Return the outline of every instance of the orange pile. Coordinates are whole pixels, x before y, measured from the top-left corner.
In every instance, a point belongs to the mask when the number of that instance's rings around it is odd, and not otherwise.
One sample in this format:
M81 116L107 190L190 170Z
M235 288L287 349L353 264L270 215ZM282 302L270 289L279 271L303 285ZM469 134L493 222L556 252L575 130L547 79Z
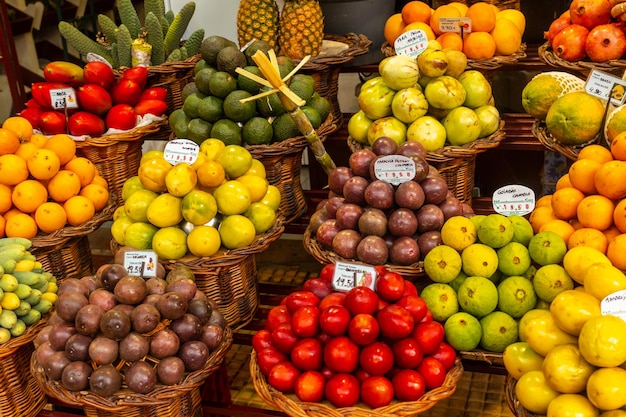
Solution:
M5 120L0 129L0 236L32 238L41 232L51 233L61 229L67 225L78 226L86 222L106 206L109 200L108 184L104 178L100 176L94 164L88 158L76 156L76 144L69 135L59 134L48 137L33 132L32 124L26 119L15 115Z
M622 132L614 138L609 149L597 144L589 145L581 149L576 161L572 163L567 173L557 181L554 193L540 198L529 218L535 232L550 230L562 236L570 249L577 246L585 246L594 248L605 254L618 269L626 270L626 185L623 180L626 176L626 132Z
M429 40L437 40L444 48L451 48L464 52L469 59L483 60L491 58L496 55L510 55L518 51L521 45L526 23L524 14L518 10L512 9L505 9L501 10L495 5L484 2L479 2L468 6L460 2L452 2L433 9L426 3L418 0L414 0L407 3L400 12L393 15L388 18L384 27L384 35L387 42L392 45L401 34L411 30L423 30ZM442 32L440 26L440 18L461 18L463 17L471 19L471 33L466 33L461 37L460 32Z

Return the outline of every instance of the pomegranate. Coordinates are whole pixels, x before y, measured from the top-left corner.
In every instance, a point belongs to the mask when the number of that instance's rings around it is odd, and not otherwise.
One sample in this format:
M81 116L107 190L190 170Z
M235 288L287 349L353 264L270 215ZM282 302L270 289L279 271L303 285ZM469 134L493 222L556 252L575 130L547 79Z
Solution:
M585 47L587 37L589 33L589 30L583 26L578 24L571 24L562 30L554 37L552 46L556 55L562 59L569 61L577 61L581 60L586 56Z
M606 62L612 60L621 58L626 52L626 35L619 24L606 24L599 25L590 30L586 40L585 49L587 55L593 62Z
M573 24L579 24L590 30L596 26L609 23L611 16L610 10L611 12L612 5L610 0L573 0L570 5L570 18Z
M570 20L569 16L561 16L553 21L549 27L548 31L544 33L544 38L549 42L550 46L554 49L553 40L556 35L563 29L571 24L571 20Z

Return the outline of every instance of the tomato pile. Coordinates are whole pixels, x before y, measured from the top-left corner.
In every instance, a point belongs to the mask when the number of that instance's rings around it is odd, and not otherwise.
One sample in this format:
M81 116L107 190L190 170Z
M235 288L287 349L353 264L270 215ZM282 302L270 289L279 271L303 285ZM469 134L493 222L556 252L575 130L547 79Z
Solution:
M334 291L332 285L335 264L327 264L318 277L307 280L301 289L286 296L280 304L269 311L265 328L254 334L252 344L257 356L258 367L270 386L284 393L294 393L300 401L319 402L325 399L335 407L349 407L361 403L372 408L382 407L394 401L416 401L427 391L443 385L448 370L454 366L457 355L455 350L445 342L443 325L433 320L424 300L419 296L415 285L398 274L383 267L376 267L375 291L367 286L357 286L345 292Z

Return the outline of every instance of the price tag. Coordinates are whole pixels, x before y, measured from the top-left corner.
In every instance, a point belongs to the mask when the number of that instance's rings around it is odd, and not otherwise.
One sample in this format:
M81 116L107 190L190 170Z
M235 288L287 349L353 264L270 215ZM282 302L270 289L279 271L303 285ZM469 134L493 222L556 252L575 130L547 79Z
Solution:
M61 110L67 108L69 109L74 108L78 108L75 89L68 87L66 88L52 89L49 91L51 102L53 108Z
M427 34L422 30L412 30L404 33L399 36L394 43L394 48L397 55L404 55L415 58L426 49L428 44Z
M374 290L377 276L376 271L374 267L360 264L341 262L336 262L332 282L333 286L336 291L348 291L357 286L366 286Z
M471 19L466 17L441 17L439 20L439 28L441 32L451 32L460 33L461 31L464 33L470 33L472 28Z
M608 295L601 302L601 313L604 315L613 315L621 318L626 321L626 290L621 290Z
M168 142L167 143L164 149L164 158L173 165L180 163L186 163L190 165L196 161L200 148L198 144L188 139L175 139Z
M535 195L533 190L523 185L508 185L500 188L495 191L492 198L492 206L497 213L507 216L510 215L518 215L522 216L531 212L532 212L535 206Z
M374 172L377 179L396 185L413 179L416 174L415 162L411 158L401 155L386 155L376 160L374 164Z
M130 251L124 254L124 266L130 275L146 277L156 277L156 268L157 256L155 252L151 251Z
M618 106L623 104L626 100L626 81L612 75L595 70L592 70L586 81L585 88L586 92L599 98L605 100L610 100L611 104Z

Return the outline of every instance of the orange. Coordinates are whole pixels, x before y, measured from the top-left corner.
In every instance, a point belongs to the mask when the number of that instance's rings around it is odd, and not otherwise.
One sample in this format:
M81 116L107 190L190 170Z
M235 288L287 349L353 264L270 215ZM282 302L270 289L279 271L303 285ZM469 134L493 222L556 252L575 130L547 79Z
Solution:
M535 234L539 232L541 226L549 221L558 219L554 214L551 206L542 206L540 207L536 207L531 213L529 217L529 221L532 227Z
M492 36L487 32L472 32L464 36L463 51L468 59L483 60L492 58L495 54L496 48L496 43Z
M37 225L34 219L30 215L23 213L17 213L6 220L5 231L6 237L21 237L25 238L30 239L36 236L38 231Z
M606 236L607 240L607 242L609 242L615 237L623 233L614 225L612 225L612 226L601 232Z
M59 159L55 152L49 149L42 148L34 152L27 160L27 166L31 176L39 180L47 180L53 177L59 170L61 166Z
M77 174L80 180L81 188L92 182L97 172L96 168L92 161L87 158L83 157L76 157L70 161L65 165L65 169L73 172Z
M585 196L581 191L573 187L565 187L557 190L552 194L551 205L555 215L558 219L568 220L576 217L578 204L582 201Z
M429 24L431 16L433 11L429 5L421 1L414 0L408 2L402 7L401 12L402 18L405 23L408 24L416 22L421 22Z
M507 19L497 19L494 26L490 33L494 40L496 45L496 50L495 54L505 56L511 55L515 53L519 50L522 43L522 35L513 22Z
M602 231L610 227L613 223L614 203L609 199L601 195L588 195L579 204L577 208L577 217L578 219L584 227L590 227Z
M569 177L569 173L566 173L560 177L557 181L555 185L555 189L557 190L561 188L568 187L572 187L572 185Z
M595 180L594 182L595 175L601 164L600 162L590 159L578 159L572 163L568 171L570 181L573 186L586 194L596 194Z
M598 193L610 199L616 200L626 197L626 161L612 160L602 164L595 173L594 182L595 187Z
M6 220L3 218L5 217L0 216L0 237L4 237L5 236L5 232Z
M614 159L619 160L626 161L626 131L622 131L613 138L610 145L610 151Z
M7 129L0 128L0 155L11 154L15 153L19 147L20 143L19 137L13 132Z
M409 24L404 28L403 33L408 32L412 30L422 30L425 34L425 35L428 41L433 40L436 38L435 34L429 25L425 23L421 22L417 22Z
M58 157L62 166L68 163L75 156L76 152L76 144L74 140L68 135L64 134L57 134L50 137L44 144L43 148L52 150Z
M496 13L493 7L488 3L482 2L471 4L465 14L465 16L471 19L472 32L490 32L494 28L496 21Z
M621 199L615 206L613 214L613 222L616 228L622 233L626 233L626 199Z
M77 195L77 196L72 197L63 203L63 207L67 215L67 223L73 226L78 226L92 219L95 213L95 208L91 200L84 196Z
M7 154L5 155L0 155L0 184L12 186L18 184L18 183L27 179L29 174L26 161L19 157L13 154Z
M22 213L20 210L15 207L12 208L3 214L4 219L7 220L14 215Z
M2 127L4 129L10 130L17 135L20 141L28 141L33 134L33 127L29 120L25 118L18 116L13 116L8 118L3 122Z
M577 218L572 218L574 219L570 219L569 222L574 228L576 230L580 229L584 227Z
M0 214L3 214L12 208L12 189L8 186L0 183Z
M44 146L48 139L48 137L42 134L34 134L30 137L29 142L34 144L41 148Z
M40 206L35 212L34 216L36 224L40 230L46 233L52 233L63 228L67 221L67 215L62 205L55 202L46 202Z
M535 205L536 209L538 207L547 206L551 206L551 204L552 194L548 194L541 197L536 201Z
M607 248L608 242L606 235L602 232L593 228L582 227L584 228L577 229L572 233L567 241L566 240L568 249L579 246L591 247L605 254Z
M547 231L551 231L557 234L562 238L564 242L568 242L571 235L575 232L574 228L571 224L564 220L558 219L548 221L541 226L539 230L540 232Z
M626 270L626 234L620 234L611 240L608 245L606 253L607 256L613 265L614 266L623 271Z
M441 5L432 12L430 21L430 25L433 31L436 35L440 35L442 32L440 28L440 18L444 17L447 18L457 18L462 17L461 13L458 8L451 5Z
M196 172L198 177L198 181L201 186L210 188L219 186L221 184L225 181L225 173L224 169L221 164L215 161L208 160L200 166Z
M445 32L437 37L437 41L439 42L443 49L454 49L462 52L463 46L463 41L461 37L458 33L454 32Z
M22 142L16 151L15 154L25 160L25 161L29 159L29 158L33 153L39 149L39 148L35 143L31 142Z
M33 213L42 204L47 201L48 193L45 186L40 182L36 180L32 180L28 179L18 184L13 188L12 195L12 201L14 206L21 211L25 213Z
M106 188L102 186L97 184L91 183L81 189L79 195L86 197L94 204L95 211L98 212L104 208L107 204L109 200L109 192Z
M47 189L50 197L54 202L62 203L74 196L78 195L81 189L81 184L79 176L75 173L66 169L62 169L54 177L50 179L47 185Z
M386 41L392 46L397 38L403 31L406 25L402 18L402 13L397 13L390 16L386 21L384 27L384 36Z
M447 3L449 6L452 6L458 9L462 17L463 16L464 16L468 9L468 6L464 3L458 1L455 1Z
M496 12L496 21L502 19L506 19L511 21L516 27L519 33L522 35L524 34L526 26L526 19L524 14L520 10L514 9L503 9Z
M97 184L103 187L108 190L109 188L109 186L107 180L103 177L97 173L96 174L91 183L92 184Z
M577 159L591 159L601 163L605 163L614 159L609 149L603 146L596 144L591 144L584 147L580 150L578 154Z

